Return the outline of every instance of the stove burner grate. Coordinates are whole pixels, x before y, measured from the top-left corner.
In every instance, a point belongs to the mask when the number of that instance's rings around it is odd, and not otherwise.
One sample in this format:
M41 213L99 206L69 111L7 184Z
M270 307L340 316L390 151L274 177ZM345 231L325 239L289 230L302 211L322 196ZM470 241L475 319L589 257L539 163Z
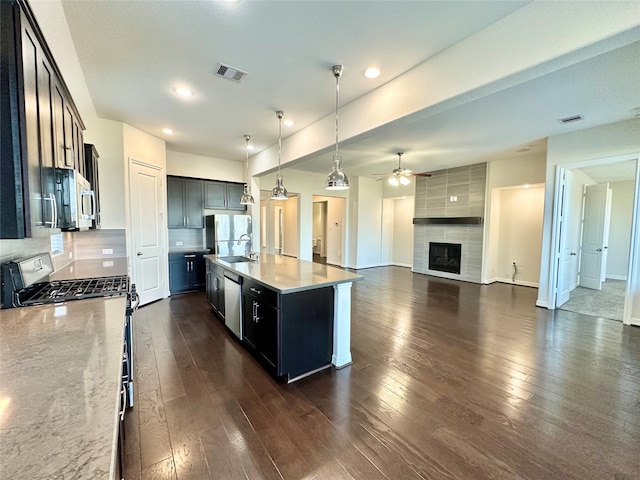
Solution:
M15 292L16 302L18 306L34 305L48 303L52 303L91 298L123 295L127 293L129 288L129 280L127 275L71 280L59 280L55 281L38 283L22 289Z

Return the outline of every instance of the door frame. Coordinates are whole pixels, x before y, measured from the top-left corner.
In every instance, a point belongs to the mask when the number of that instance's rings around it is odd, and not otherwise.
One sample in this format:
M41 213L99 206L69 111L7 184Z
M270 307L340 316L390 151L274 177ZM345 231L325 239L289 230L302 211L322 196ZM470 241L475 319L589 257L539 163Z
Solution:
M161 200L161 218L158 224L160 229L159 236L162 240L163 244L161 247L162 254L167 260L161 263L164 276L162 294L163 298L169 297L169 278L167 250L168 240L168 230L166 226L167 201L166 190L166 176L164 167L159 165L150 163L136 159L132 157L128 157L128 163L126 173L126 228L127 245L130 261L129 269L131 277L131 284L136 282L135 276L136 274L134 254L135 250L132 219L131 206L131 172L133 164L156 170L162 179Z
M631 229L630 250L624 306L623 323L627 325L640 324L640 319L633 319L633 293L638 287L640 283L636 277L640 271L640 240L637 229L639 216L640 155L636 154L626 155L587 160L559 165L556 166L552 218L551 247L551 268L549 273L548 286L549 309L555 309L557 302L557 291L560 254L559 249L561 240L559 222L562 203L562 183L565 171L590 166L612 164L627 161L636 161L636 167Z

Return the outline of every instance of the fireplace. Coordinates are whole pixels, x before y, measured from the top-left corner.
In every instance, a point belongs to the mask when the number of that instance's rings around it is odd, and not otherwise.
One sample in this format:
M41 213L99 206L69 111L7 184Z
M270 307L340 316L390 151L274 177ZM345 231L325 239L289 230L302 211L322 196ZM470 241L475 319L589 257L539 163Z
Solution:
M429 242L429 263L428 268L431 270L460 274L461 256L461 244L441 243Z

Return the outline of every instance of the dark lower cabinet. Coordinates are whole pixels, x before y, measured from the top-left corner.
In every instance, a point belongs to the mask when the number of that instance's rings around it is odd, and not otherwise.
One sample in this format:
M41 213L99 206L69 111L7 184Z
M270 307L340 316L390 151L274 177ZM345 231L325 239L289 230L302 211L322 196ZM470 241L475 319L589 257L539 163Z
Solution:
M290 380L329 366L333 350L333 286L286 294L281 294L265 286L245 277L243 281L243 338L246 346L272 375Z
M206 285L207 299L210 306L219 317L224 320L225 316L225 308L224 285L223 271L221 267L219 267L209 260L206 260Z
M278 375L278 324L279 310L273 305L259 299L253 295L249 294L243 294L243 311L244 315L243 328L243 336L244 340L252 350L254 354L258 355L269 371L273 374Z
M201 251L200 252L178 253L169 253L169 272L170 290L171 294L181 293L187 291L204 290L206 283L206 272L204 255L209 252Z

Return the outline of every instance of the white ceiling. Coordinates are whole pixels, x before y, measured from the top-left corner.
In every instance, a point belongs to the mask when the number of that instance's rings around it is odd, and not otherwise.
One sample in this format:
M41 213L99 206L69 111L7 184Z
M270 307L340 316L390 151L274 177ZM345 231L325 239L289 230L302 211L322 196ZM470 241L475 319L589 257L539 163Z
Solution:
M376 1L237 1L63 1L65 14L98 116L125 122L166 140L171 150L241 161L244 157L244 133L250 134L258 152L277 141L277 122L274 111L280 109L297 124L282 131L285 138L334 112L335 82L329 67L340 62L346 69L340 81L341 106L356 100L522 7L529 2L470 1L416 2ZM636 37L624 46L434 115L417 114L346 141L340 147L350 175L364 175L394 169L397 151L404 151L403 166L418 172L494 159L543 152L549 135L630 118L629 110L640 105L640 43ZM303 170L327 172L331 155L317 152L290 166ZM218 61L250 73L240 84L213 76ZM370 64L382 68L382 76L375 80L364 79L362 72ZM586 120L570 125L561 125L556 119L579 112ZM175 86L190 86L196 95L186 100L172 93ZM160 132L165 126L175 130L171 138ZM528 152L514 152L525 145L532 145Z

